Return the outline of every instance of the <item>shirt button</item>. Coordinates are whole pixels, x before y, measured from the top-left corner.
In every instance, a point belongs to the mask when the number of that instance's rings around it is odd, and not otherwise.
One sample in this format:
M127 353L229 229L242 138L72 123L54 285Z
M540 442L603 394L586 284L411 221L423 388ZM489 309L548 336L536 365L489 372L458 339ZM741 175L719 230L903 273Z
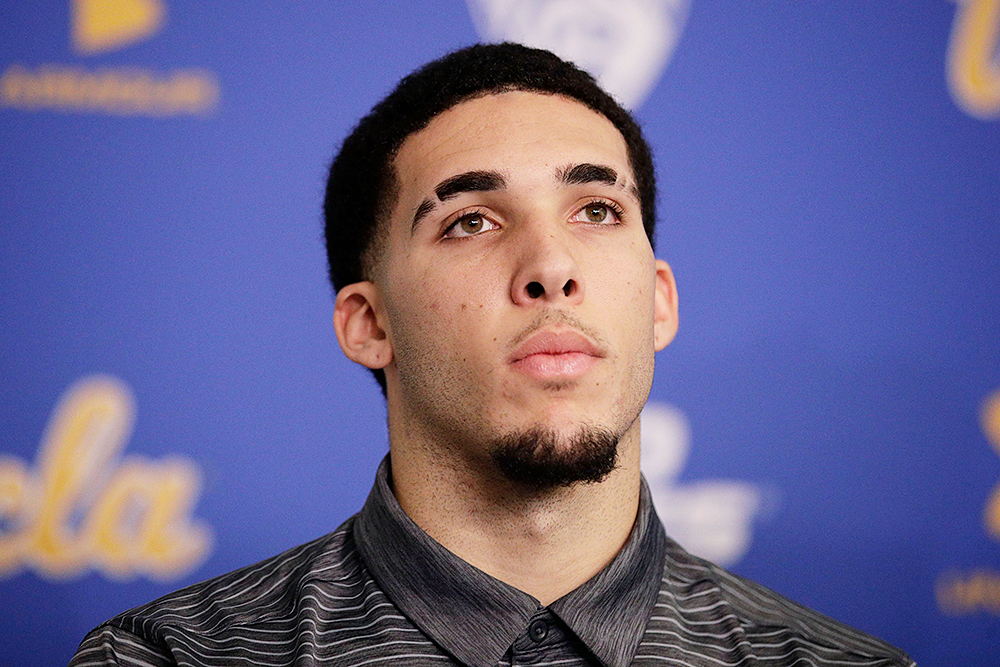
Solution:
M542 619L538 619L529 624L528 634L531 639L536 642L540 642L544 640L548 633L549 629L547 622Z

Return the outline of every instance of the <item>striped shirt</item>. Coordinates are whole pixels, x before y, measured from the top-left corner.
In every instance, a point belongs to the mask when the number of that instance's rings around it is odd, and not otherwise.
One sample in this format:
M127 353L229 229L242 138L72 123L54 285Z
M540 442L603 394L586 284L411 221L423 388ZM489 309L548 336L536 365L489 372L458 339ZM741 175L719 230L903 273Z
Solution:
M903 652L689 554L666 537L643 482L638 516L628 540L614 560L591 580L549 606L465 563L423 532L400 508L390 489L388 464L385 460L364 508L332 534L256 564L193 586L117 616L88 634L71 663L71 667L106 665L195 666L266 665L329 665L357 667L387 665L494 667L500 665L625 667L629 665L718 667L753 666L913 667L913 661Z

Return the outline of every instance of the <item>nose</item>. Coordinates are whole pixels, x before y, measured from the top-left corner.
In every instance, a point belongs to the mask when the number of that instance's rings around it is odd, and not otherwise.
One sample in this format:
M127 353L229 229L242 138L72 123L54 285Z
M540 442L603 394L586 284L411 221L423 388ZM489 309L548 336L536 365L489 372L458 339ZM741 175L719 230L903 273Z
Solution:
M511 285L512 300L519 305L577 305L583 301L584 285L579 265L570 246L571 241L555 232L528 233L524 231L518 261Z

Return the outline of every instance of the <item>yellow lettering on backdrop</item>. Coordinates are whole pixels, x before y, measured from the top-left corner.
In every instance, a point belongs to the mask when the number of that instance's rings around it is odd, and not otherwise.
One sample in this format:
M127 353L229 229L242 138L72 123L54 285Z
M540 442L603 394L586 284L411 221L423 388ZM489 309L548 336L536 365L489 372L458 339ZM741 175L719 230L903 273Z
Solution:
M1000 616L1000 572L987 568L979 568L968 572L953 570L940 573L935 585L935 595L940 612L950 615L969 615L982 612L988 614ZM980 412L980 421L984 434L1000 456L1000 390L985 399ZM991 493L983 513L984 526L988 535L1000 541L1000 482Z
M990 396L984 403L980 414L983 431L987 438L991 443L999 456L1000 454L1000 390ZM993 489L984 511L984 521L987 533L995 539L1000 540L1000 482Z
M25 466L20 460L9 457L0 457L0 527L5 518L18 516L23 510L28 489L26 488L27 472ZM0 574L18 567L23 553L23 536L16 534L6 534L0 531Z
M13 62L0 75L0 108L8 107L30 112L47 110L70 113L90 113L146 117L207 116L219 106L221 94L217 73L196 68L163 71L127 66L93 69L77 65L47 64L29 66ZM167 14L164 0L71 0L71 40L75 52L87 55L112 50L146 38L160 30Z
M935 584L935 594L939 609L945 614L954 615L967 615L979 612L994 614L1000 614L1000 573L987 569L979 569L965 574L955 571L949 571L941 574Z
M23 462L10 457L0 458L0 575L11 573L24 566L32 566L41 574L66 578L93 566L116 578L142 574L163 579L181 575L201 562L209 552L212 537L206 526L191 521L191 511L199 493L200 475L195 464L178 457L154 462L134 457L115 464L132 430L134 410L129 388L114 378L99 376L83 379L68 390L58 404L43 436L36 471L31 471Z
M82 569L87 559L88 544L72 528L74 510L80 498L87 490L89 481L95 480L109 465L131 433L133 413L132 399L125 389L110 379L94 379L75 387L64 396L56 410L43 438L39 459L40 502L35 515L30 538L31 557L42 569L55 574L67 574Z
M164 21L165 8L161 0L72 0L72 40L74 48L77 52L86 55L116 49L148 37L158 31Z
M164 578L184 569L192 562L199 562L211 539L204 529L188 525L178 525L177 518L188 515L197 496L198 471L189 462L174 459L157 463L134 460L123 465L88 517L87 532L92 536L95 556L101 559L105 570L117 576L128 576L137 562L143 562L152 574ZM130 516L137 508L143 512L137 519Z
M1000 116L1000 66L995 57L1000 31L1000 0L957 0L958 5L948 48L947 63L947 76L952 95L957 105L970 115L985 120Z
M177 70L165 75L149 71L124 68L91 71L80 68L55 65L44 65L32 70L16 64L7 68L0 77L0 106L9 106L28 110L49 109L60 111L86 111L116 114L152 116L201 115L209 113L218 105L220 94L218 81L213 73L199 70Z

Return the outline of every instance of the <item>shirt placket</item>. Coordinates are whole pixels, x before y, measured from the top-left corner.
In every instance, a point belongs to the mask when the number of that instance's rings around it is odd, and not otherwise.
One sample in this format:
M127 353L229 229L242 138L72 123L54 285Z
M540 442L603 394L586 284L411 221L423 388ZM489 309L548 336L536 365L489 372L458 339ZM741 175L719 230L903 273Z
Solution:
M559 667L590 664L585 657L580 655L563 625L549 609L543 608L531 616L527 624L512 644L502 664L508 664L512 667L558 664Z

